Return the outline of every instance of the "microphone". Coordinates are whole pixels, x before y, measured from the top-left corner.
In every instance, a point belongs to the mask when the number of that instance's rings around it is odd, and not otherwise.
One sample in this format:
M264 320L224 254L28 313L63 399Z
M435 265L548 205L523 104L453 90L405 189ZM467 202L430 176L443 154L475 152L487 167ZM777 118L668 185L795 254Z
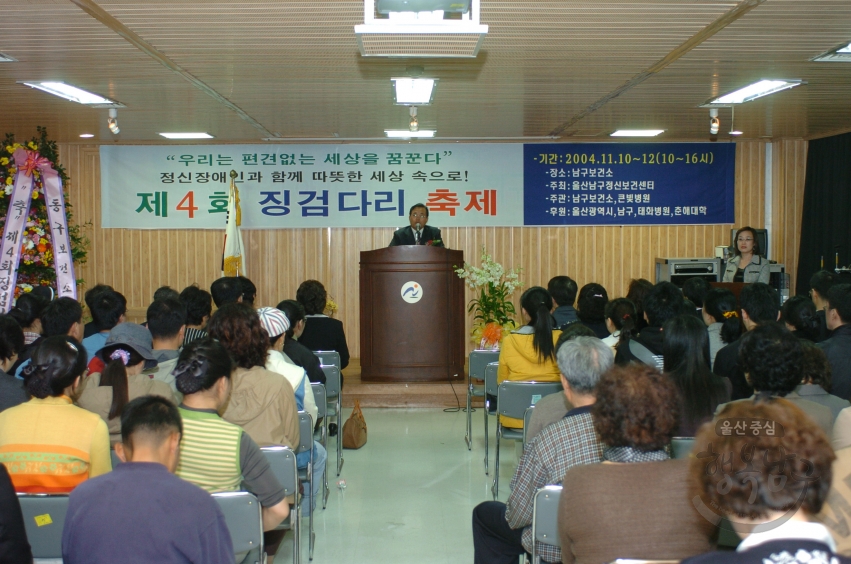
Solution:
M422 226L418 220L415 225L415 244L419 245L420 243Z

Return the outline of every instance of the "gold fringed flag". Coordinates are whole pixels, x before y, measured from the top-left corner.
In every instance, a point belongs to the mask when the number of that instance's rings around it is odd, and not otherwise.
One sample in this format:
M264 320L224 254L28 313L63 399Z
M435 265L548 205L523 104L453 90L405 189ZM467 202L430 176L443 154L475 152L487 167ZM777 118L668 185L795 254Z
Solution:
M236 173L231 170L231 183L229 192L227 220L222 265L222 276L246 276L246 259L243 242L240 230L241 222L241 211L239 193L235 183Z

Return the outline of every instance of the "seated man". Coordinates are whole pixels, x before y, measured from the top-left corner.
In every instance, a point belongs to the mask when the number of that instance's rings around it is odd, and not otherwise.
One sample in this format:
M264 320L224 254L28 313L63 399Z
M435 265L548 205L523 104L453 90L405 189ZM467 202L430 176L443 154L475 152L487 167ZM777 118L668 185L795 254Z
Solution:
M832 378L831 393L843 399L851 399L851 364L848 359L851 354L851 284L837 284L828 291L828 304L825 312L827 328L833 332L829 338L818 345L824 350L831 368Z
M208 291L203 290L196 285L186 287L180 294L179 298L186 308L187 313L186 328L184 334L183 346L187 345L193 341L208 336L205 330L206 324L210 317L212 312L212 298Z
M662 354L663 340L662 328L666 321L681 313L684 300L681 292L675 285L669 282L659 282L649 292L643 302L644 316L648 326L642 329L638 335L633 337L618 347L615 361L619 366L634 361L638 361L662 370L664 363Z
M95 355L104 345L110 331L117 325L126 321L127 301L123 295L113 290L104 290L95 296L90 306L93 320L98 329L97 333L83 339L82 343L88 353L88 361L91 362Z
M150 375L155 379L166 383L175 391L174 377L170 374L176 364L179 353L178 349L183 345L187 314L185 305L177 299L169 298L154 301L147 309L147 323L152 339L153 354L157 362L157 370Z
M594 390L600 378L613 364L612 350L595 337L579 337L560 346L557 356L565 396L573 407L562 420L547 427L528 445L511 483L512 492L506 504L495 501L482 502L473 510L473 532L476 563L516 563L519 555L532 550L531 528L534 497L538 489L547 485L560 484L567 470L573 466L597 463L602 460L603 446L594 430L590 412L595 400ZM561 552L557 547L541 544L537 553L547 562L561 562Z
M429 210L424 204L418 203L411 207L409 213L409 218L410 226L399 229L395 231L389 246L412 245L430 245L443 247L440 229L426 225L429 217Z
M176 407L165 399L155 396L142 396L128 403L122 412L122 441L116 444L116 453L125 463L118 465L112 472L84 482L71 493L62 538L63 561L67 564L128 562L147 563L232 563L234 559L232 542L222 513L217 503L202 489L173 475L178 460L182 429L181 419Z
M553 312L553 316L555 320L555 326L563 330L570 324L579 321L574 306L578 290L578 286L576 282L567 276L556 276L549 281L547 288L556 306Z

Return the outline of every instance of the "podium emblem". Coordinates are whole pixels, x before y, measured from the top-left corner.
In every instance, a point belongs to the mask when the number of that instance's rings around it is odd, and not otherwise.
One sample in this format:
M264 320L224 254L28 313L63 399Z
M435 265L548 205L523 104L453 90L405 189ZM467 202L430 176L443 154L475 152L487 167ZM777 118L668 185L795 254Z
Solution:
M401 291L401 298L408 303L417 303L422 298L423 292L422 286L414 281L409 281L402 286Z

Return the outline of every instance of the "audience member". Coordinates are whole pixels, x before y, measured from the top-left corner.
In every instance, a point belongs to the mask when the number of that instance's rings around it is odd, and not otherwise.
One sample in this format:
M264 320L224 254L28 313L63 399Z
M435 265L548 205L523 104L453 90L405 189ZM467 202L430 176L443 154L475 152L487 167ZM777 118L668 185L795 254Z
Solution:
M702 312L706 296L712 289L708 281L702 277L697 276L687 279L684 283L682 287L684 298L694 304L695 309L689 312L702 319Z
M594 283L590 283L581 288L578 295L577 306L577 315L579 322L587 326L593 330L598 338L602 339L609 336L609 332L606 326L605 319L605 308L608 301L608 296L606 290L602 285Z
M340 354L341 370L348 366L350 358L342 321L324 315L327 299L327 294L323 285L315 280L307 280L300 285L297 291L296 299L304 308L306 314L304 327L298 341L312 351L336 351Z
M526 324L518 329L512 331L503 337L499 356L498 383L506 380L515 381L531 380L542 381L558 381L560 377L555 358L555 343L561 334L560 330L553 330L553 319L551 313L553 301L546 289L537 286L528 289L522 294L520 303L522 317ZM523 420L500 416L502 424L509 427L523 428Z
M24 345L18 353L17 359L13 365L5 370L8 374L15 374L19 366L29 358L32 352L42 338L43 330L41 323L41 315L49 302L31 292L23 294L16 299L15 306L10 310L9 314L19 325L23 329Z
M84 302L90 313L92 312L92 305L97 297L98 294L104 291L115 291L111 286L104 284L98 284L85 292L84 297ZM85 324L83 338L85 338L95 334L100 330L94 320Z
M734 238L735 243L733 248L734 256L728 260L722 278L722 282L729 283L768 283L770 278L770 268L769 261L761 256L762 252L755 230L749 226L738 229Z
M106 424L95 414L73 405L73 400L86 366L86 351L77 341L66 336L57 335L45 339L34 352L29 366L24 369L25 386L32 397L29 401L0 412L0 461L7 467L17 492L48 493L66 493L87 479L110 471L109 435ZM78 332L82 334L82 325L76 321Z
M305 369L310 382L325 384L326 378L318 358L313 352L297 340L305 327L305 311L303 306L295 300L282 300L276 307L285 314L289 321L290 326L286 334L282 353L295 364Z
M555 326L560 329L564 330L567 325L578 321L577 313L574 307L578 290L578 286L576 282L567 276L555 276L548 283L547 289L553 300L555 307L552 313L555 320Z
M480 504L473 510L473 533L476 563L515 563L519 555L532 551L533 538L531 528L535 493L545 485L560 484L567 470L576 465L597 463L602 460L603 446L594 429L591 416L591 408L595 401L595 388L600 378L613 364L613 356L610 349L595 337L579 337L562 345L557 354L565 398L573 407L560 421L549 426L527 445L511 483L511 493L506 504L496 501L487 501ZM537 552L545 562L561 562L561 550L550 544L539 544Z
M179 293L174 289L167 285L162 286L155 291L153 295L153 301L157 301L161 300L172 299L176 300L179 299Z
M254 283L248 278L243 276L239 276L238 278L240 285L242 289L242 302L247 304L253 306L256 296L257 289Z
M95 296L90 306L93 319L99 332L83 339L82 343L88 352L90 362L98 351L103 347L109 333L115 326L126 321L127 302L123 295L115 291L105 290Z
M33 558L31 548L28 542L22 511L9 474L4 465L0 463L0 562L7 564L33 564Z
M781 316L780 320L785 323L786 327L798 338L813 342L818 340L820 332L820 324L814 303L809 298L802 296L794 296L784 302L781 308Z
M719 563L764 564L785 562L790 563L847 563L851 560L835 555L836 547L828 529L812 519L821 511L829 492L833 476L831 465L835 458L825 435L811 419L795 405L783 399L760 399L730 403L719 415L719 419L769 421L784 431L770 434L766 432L724 435L717 432L715 425L705 425L697 436L695 450L702 453L690 460L692 481L698 486L699 504L703 513L710 517L727 517L738 535L743 538L736 551L711 552L685 559L682 564ZM789 453L781 463L770 462L768 453ZM722 464L719 455L725 457Z
M727 289L716 288L709 291L704 301L704 306L702 312L702 317L708 331L710 352L710 362L713 369L717 354L725 345L735 342L741 335L742 326L737 309L737 301L735 295Z
M630 337L635 329L636 315L636 309L634 304L627 298L617 298L606 303L605 310L605 320L607 331L611 333L609 336L602 339L604 343L612 348L613 354L617 352L618 343L622 340L627 341Z
M221 277L212 283L210 289L211 296L217 308L221 308L225 304L242 302L243 296L243 292L242 285L238 277Z
M15 363L18 355L24 347L24 334L18 322L9 315L0 315L0 412L25 402L29 399L21 380L11 376L8 372Z
M185 433L181 458L176 471L177 475L212 493L241 490L243 486L257 497L262 508L263 527L267 534L267 554L274 554L283 537L283 531L272 531L289 513L289 504L283 488L274 475L267 460L250 434L240 427L218 416L228 403L233 387L233 361L226 347L212 338L205 338L192 343L182 350L175 372L178 390L184 395L180 409ZM215 449L206 448L211 442L217 445Z
M668 320L663 327L664 340L663 345L664 371L675 383L679 393L680 419L673 435L679 437L692 437L703 422L711 420L718 405L728 402L730 398L731 386L728 379L716 376L710 371L709 352L709 340L705 324L690 313L677 316Z
M104 564L125 561L154 564L162 562L194 564L234 563L233 546L224 516L217 503L202 489L173 475L180 456L180 445L183 428L180 414L172 403L156 396L143 396L127 404L121 418L121 442L116 444L116 454L124 461L111 472L83 483L71 493L62 538L63 563Z
M626 298L633 302L636 308L636 324L635 331L637 335L647 324L644 314L644 300L649 292L653 289L654 284L647 280L642 278L640 279L632 279L629 285Z
M804 368L804 354L801 342L781 324L774 322L756 326L742 337L739 353L739 364L744 372L747 381L754 391L754 397L770 396L783 398L796 405L824 429L825 433L830 437L834 422L834 417L830 408L803 398L794 391L800 385ZM732 401L749 401L753 398ZM718 413L723 409L719 406Z
M832 331L827 327L826 320L826 312L828 304L828 295L830 288L834 285L839 283L839 277L836 273L824 270L820 270L813 275L810 280L810 297L816 306L819 323L819 335L817 342L823 341L830 337Z
M596 564L626 557L645 560L676 560L711 549L715 526L699 514L693 507L687 460L669 460L666 448L678 423L678 393L673 381L649 366L634 364L623 367L614 367L602 376L596 390L596 401L591 411L594 428L604 445L602 463L572 467L564 476L558 520L563 563Z
M746 332L750 331L762 324L773 323L779 319L779 295L775 289L766 284L756 283L744 286L739 297L741 308L742 324ZM731 400L745 399L753 395L753 389L745 378L743 369L740 363L739 349L742 341L741 337L718 350L712 370L717 375L729 378L732 385Z
M83 333L82 316L82 308L76 300L68 297L61 297L49 303L42 315L43 336L46 338L56 336L68 336L72 338L79 344L82 340ZM18 366L14 376L23 379L23 370L32 362L30 357Z
M663 333L662 328L665 322L679 314L682 309L683 298L679 288L669 282L660 282L644 297L644 316L648 325L636 335L620 341L615 359L616 364L622 365L630 362L637 361L662 370L664 364L663 357Z
M130 401L142 396L153 395L160 396L174 403L175 399L171 388L164 382L149 378L142 370L154 368L157 364L150 347L150 333L143 326L133 323L122 323L114 328L109 334L104 347L97 354L104 364L103 372L90 374L82 383L76 401L77 405L100 416L109 429L111 442L121 440L121 415L124 408Z
M851 480L846 479L851 473L851 448L838 449L833 446L836 458L832 465L832 479L830 491L819 513L813 517L813 520L824 524L830 531L832 538L836 544L835 552L846 557L851 557L851 528L849 528L847 519L851 511Z
M170 373L176 364L179 351L183 344L185 335L187 315L186 306L178 299L169 298L154 301L148 308L146 313L147 325L152 341L153 356L157 363L157 370L150 376L167 384L175 391L174 376Z
M832 332L830 338L819 344L826 354L831 367L832 377L831 393L843 399L851 399L851 344L851 284L836 284L828 291L828 305L825 312L827 328Z
M803 377L795 392L805 399L826 406L831 409L834 420L834 426L838 425L837 417L842 410L851 406L851 402L829 393L831 389L831 369L826 356L822 350L812 342L802 340L803 358Z
M193 341L208 336L205 330L206 324L210 317L212 312L212 298L210 293L200 288L196 285L191 285L186 288L180 293L179 298L186 308L187 313L186 326L184 337L183 346L187 345Z

